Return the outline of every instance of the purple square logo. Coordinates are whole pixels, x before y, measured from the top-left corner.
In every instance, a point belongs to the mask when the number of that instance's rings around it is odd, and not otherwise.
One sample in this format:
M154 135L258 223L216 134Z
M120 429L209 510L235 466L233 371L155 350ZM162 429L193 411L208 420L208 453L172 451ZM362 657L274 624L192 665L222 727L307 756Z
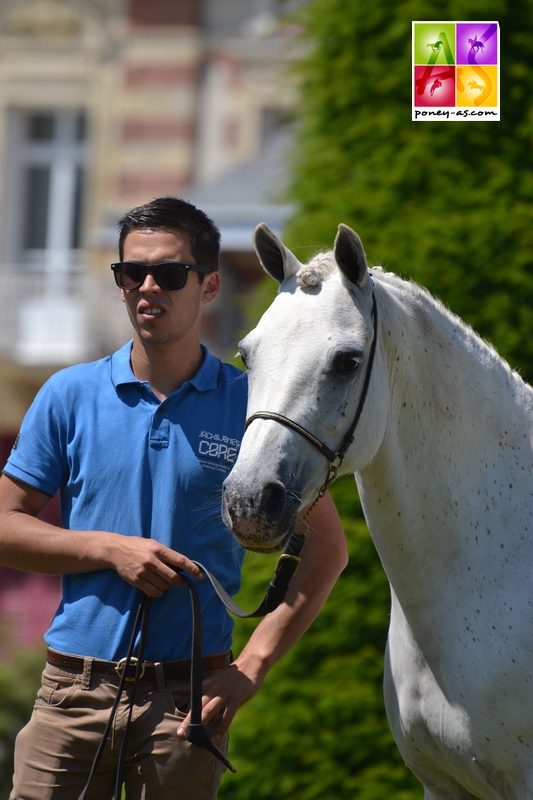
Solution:
M498 31L496 23L458 23L456 29L456 64L475 65L496 65L498 61Z

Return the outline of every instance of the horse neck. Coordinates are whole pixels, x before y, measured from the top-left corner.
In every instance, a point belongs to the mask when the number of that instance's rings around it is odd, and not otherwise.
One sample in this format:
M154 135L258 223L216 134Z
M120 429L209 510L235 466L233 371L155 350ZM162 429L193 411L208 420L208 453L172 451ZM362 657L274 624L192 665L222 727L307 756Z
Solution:
M423 593L431 590L424 582L428 572L428 558L450 565L460 551L464 557L465 531L474 531L497 501L494 487L502 483L504 471L506 485L529 480L523 465L528 462L527 417L532 394L504 363L463 324L430 298L410 292L407 288L376 286L380 319L381 357L389 396L389 416L383 441L374 459L356 476L365 516L382 561L397 594L411 595L414 584Z

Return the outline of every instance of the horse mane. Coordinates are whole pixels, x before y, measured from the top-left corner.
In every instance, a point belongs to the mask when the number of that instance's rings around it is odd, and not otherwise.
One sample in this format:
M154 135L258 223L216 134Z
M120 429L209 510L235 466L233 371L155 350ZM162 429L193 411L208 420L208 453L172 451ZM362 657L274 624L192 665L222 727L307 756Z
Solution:
M453 329L462 341L468 351L475 352L479 359L503 381L514 387L514 391L525 398L529 404L533 404L533 390L521 377L497 352L491 344L486 341L467 323L445 306L443 302L430 293L427 289L413 281L403 278L378 266L370 268L370 273L374 280L391 288L395 294L399 294L402 300L414 318L425 316L426 320L435 319L435 313L449 329ZM308 264L302 265L296 273L297 286L303 290L316 288L323 281L330 277L338 268L333 251L317 252Z
M533 390L509 364L502 358L491 344L485 340L465 321L445 306L443 302L422 286L413 281L402 278L395 274L384 270L380 266L371 268L371 274L374 280L392 288L396 294L400 295L402 300L410 310L411 315L415 318L420 317L422 313L427 319L434 318L436 313L444 325L453 330L462 341L467 350L476 353L482 363L493 372L494 378L498 375L506 384L514 386L514 391L528 399L529 404L533 404Z

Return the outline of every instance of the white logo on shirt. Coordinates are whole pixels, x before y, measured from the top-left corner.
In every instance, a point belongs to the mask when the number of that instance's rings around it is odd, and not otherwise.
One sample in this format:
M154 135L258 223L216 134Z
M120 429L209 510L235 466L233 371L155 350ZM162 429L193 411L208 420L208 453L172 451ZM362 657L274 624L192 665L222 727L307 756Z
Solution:
M198 450L199 455L211 459L215 459L220 463L221 461L232 466L236 459L240 445L240 440L221 434L206 431L202 431L200 435L200 440Z

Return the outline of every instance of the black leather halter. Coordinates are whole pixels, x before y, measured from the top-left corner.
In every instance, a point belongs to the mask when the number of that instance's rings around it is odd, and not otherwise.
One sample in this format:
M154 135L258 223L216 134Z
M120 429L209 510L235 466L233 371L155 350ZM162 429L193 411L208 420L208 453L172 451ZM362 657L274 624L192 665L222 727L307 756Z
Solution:
M372 292L373 337L370 349L363 386L354 418L339 448L335 452L323 441L307 429L287 416L276 412L262 411L256 412L247 419L245 425L245 431L254 420L263 419L275 421L297 432L319 451L329 462L328 473L324 483L318 492L317 499L325 493L328 487L335 479L346 454L354 439L355 430L360 419L368 391L373 365L377 341L378 324L377 315L377 309L374 290Z

